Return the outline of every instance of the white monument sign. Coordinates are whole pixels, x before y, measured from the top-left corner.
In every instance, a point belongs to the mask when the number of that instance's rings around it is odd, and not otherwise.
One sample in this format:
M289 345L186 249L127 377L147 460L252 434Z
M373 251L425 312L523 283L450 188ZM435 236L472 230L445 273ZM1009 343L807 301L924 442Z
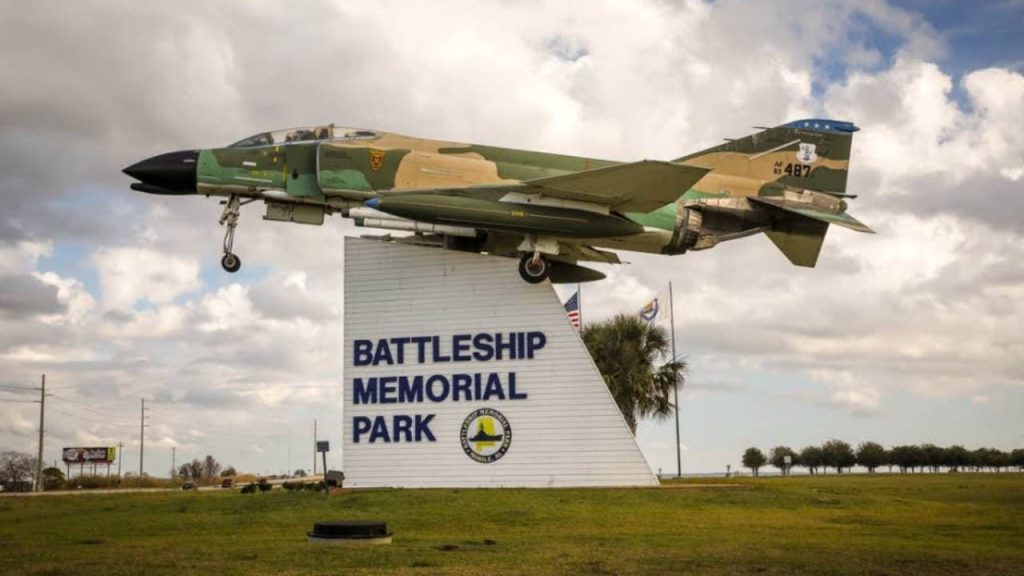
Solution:
M346 238L345 265L343 461L347 487L476 487L623 486L656 485L656 480L608 390L549 283L533 285L521 281L513 261L478 254L359 239Z

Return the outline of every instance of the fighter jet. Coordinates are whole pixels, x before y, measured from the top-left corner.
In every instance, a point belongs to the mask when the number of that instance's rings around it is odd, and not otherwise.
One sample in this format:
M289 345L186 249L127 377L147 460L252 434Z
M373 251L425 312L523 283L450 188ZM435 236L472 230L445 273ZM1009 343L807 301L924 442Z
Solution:
M158 155L123 169L135 180L130 189L151 194L216 196L224 200L219 224L226 227L221 264L227 272L236 272L242 263L232 249L241 206L259 200L265 204L264 219L320 226L328 213L352 219L357 227L389 231L375 238L518 258L520 275L526 282L578 282L602 279L605 275L578 262L621 263L616 250L674 255L711 248L722 242L764 233L794 265L814 267L830 224L868 233L873 231L847 213L847 179L853 134L859 129L851 122L811 118L780 125L669 161L622 162L420 138L373 130L336 127L332 124L259 133L222 148L185 150Z

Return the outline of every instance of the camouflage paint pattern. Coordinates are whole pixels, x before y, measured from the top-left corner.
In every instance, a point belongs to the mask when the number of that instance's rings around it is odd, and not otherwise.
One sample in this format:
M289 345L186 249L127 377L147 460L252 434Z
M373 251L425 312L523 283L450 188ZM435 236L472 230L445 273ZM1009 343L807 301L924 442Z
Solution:
M470 214L535 180L622 165L614 161L410 137L393 133L325 127L293 131L330 137L286 142L255 137L250 144L200 151L197 167L198 193L209 195L236 195L322 206L325 213L345 212L372 197L396 204L398 195L422 192L404 200L413 220L475 227L489 231L479 250L514 256L524 234L552 236L562 245L555 259L608 261L608 256L593 246L659 253L677 253L711 247L719 242L764 231L796 265L813 265L829 223L864 231L871 230L846 214L845 194L852 138L856 128L851 123L826 120L802 120L769 129L682 157L672 162L711 170L690 188L679 190L677 200L649 212L601 213L600 206L575 206L576 214L565 215L566 209L502 202L497 220L477 221ZM437 209L449 216L436 216ZM557 191L545 194L558 198Z

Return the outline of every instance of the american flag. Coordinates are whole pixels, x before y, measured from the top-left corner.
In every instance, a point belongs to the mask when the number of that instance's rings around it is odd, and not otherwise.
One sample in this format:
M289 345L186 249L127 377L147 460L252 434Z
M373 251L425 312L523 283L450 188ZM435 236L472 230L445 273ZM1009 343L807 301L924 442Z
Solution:
M579 306L579 293L578 291L564 304L564 308L571 323L575 330L579 330L581 325Z

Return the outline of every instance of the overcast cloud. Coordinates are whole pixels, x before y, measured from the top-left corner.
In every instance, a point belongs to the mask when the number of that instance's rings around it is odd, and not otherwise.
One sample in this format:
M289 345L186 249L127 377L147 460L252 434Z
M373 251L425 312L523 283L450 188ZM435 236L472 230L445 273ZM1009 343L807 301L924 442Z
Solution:
M684 463L689 471L722 470L749 445L806 444L837 436L852 441L964 443L1010 448L1024 445L1018 422L1024 403L1024 237L1024 81L1017 53L964 69L940 23L885 2L336 2L255 2L5 2L0 23L0 319L0 385L34 387L44 371L53 387L46 460L54 460L61 445L126 443L126 467L137 465L138 399L148 399L147 471L165 475L172 445L185 459L210 453L245 470L272 472L309 467L312 420L318 418L322 435L340 441L342 237L356 233L338 218L319 228L262 222L256 209L244 210L236 244L244 271L231 277L219 269L219 206L212 199L151 197L131 192L120 168L161 151L224 145L259 130L331 121L422 136L621 159L669 159L761 126L804 117L833 117L858 123L850 180L851 212L877 230L876 237L831 229L816 270L795 269L763 236L673 258L624 253L630 265L608 268L609 280L583 287L585 321L634 310L673 281L679 342L692 367L683 400ZM0 447L34 452L35 419L31 393L0 393ZM672 426L648 422L641 425L640 442L654 467L674 468ZM992 17L1024 19L1011 5Z

